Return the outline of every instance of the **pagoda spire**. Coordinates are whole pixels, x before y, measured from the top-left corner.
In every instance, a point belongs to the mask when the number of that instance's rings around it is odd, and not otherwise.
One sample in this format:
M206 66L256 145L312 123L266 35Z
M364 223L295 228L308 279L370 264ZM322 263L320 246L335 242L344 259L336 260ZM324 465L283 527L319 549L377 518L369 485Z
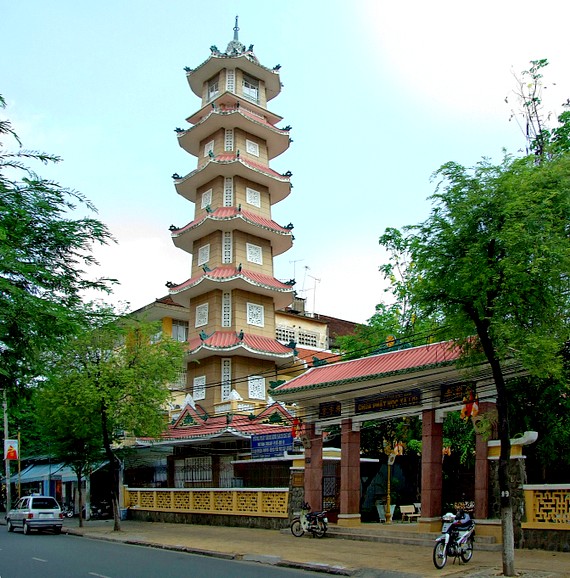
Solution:
M233 29L234 33L232 41L230 41L225 52L229 55L237 55L242 54L245 50L245 46L239 40L238 32L239 32L238 20L238 16L236 14L235 21L235 25Z
M233 29L234 31L234 36L233 40L237 42L239 42L238 34L239 30L238 21L238 15L236 15L235 20L235 25Z

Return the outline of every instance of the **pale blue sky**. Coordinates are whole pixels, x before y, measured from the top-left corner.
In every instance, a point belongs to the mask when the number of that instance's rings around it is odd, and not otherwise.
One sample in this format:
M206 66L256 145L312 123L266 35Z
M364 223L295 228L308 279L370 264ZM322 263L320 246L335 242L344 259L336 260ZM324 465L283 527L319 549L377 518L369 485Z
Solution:
M101 0L95 3L66 0L0 0L0 35L3 45L0 66L0 90L9 104L6 114L14 123L26 147L45 150L63 156L64 163L39 172L83 193L99 208L99 217L110 227L120 244L96 252L101 262L99 273L121 279L114 297L138 308L167 293L165 281L181 282L189 277L189 258L171 244L168 225L181 226L192 220L194 206L177 195L170 174L186 174L195 168L197 161L178 146L174 128L187 126L184 119L201 106L188 87L183 66L196 67L208 57L211 44L224 49L233 36L234 16L239 13L240 41L254 45L256 55L264 66L281 65L282 94L269 104L272 111L284 117L282 126L292 125L293 145L273 162L272 167L281 172L292 170L293 194L274 207L273 218L282 225L294 222L295 247L276 259L276 276L282 279L297 278L297 290L306 296L309 310L355 321L366 321L382 297L383 282L378 267L384 259L377 240L386 227L416 223L429 215L430 174L449 159L471 166L483 156L499 157L503 146L513 152L525 144L504 100L515 86L512 74L526 67L530 59L548 58L547 80L558 83L546 93L553 108L570 96L570 54L566 26L570 10L565 3L548 0L538 4L525 0L442 1L326 0L285 0L279 3L253 0L200 1Z

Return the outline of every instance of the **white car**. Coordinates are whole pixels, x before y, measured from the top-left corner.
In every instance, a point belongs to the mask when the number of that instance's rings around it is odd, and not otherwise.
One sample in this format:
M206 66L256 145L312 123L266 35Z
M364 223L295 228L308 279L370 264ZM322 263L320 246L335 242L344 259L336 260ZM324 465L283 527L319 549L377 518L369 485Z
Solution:
M10 533L16 528L22 528L24 534L28 534L33 529L41 530L44 529L51 529L54 533L58 534L62 531L63 514L57 501L51 496L34 495L21 498L16 504L8 513L6 517L7 528Z

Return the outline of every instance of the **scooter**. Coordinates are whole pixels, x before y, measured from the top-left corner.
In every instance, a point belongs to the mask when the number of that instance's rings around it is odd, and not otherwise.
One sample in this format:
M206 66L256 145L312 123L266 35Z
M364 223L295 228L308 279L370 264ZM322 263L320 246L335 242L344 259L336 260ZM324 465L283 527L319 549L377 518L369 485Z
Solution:
M460 510L455 516L453 513L446 513L441 520L443 521L441 534L436 540L433 552L433 562L436 568L441 569L445 566L448 557L454 557L454 562L459 556L464 563L469 562L473 555L473 545L475 533L475 522L464 512Z
M293 519L290 526L292 534L296 537L300 537L306 532L311 532L314 537L321 538L326 534L328 526L328 520L326 516L327 511L324 510L316 512L312 512L309 504L304 502L301 507L301 512L300 516Z

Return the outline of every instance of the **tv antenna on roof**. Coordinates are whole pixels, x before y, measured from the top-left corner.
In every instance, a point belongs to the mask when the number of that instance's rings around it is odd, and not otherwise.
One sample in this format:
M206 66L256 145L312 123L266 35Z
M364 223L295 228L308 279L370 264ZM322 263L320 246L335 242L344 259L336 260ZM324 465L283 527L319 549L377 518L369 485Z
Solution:
M315 277L311 275L307 275L314 280L313 291L313 316L317 315L316 314L316 285L321 282L321 279Z
M290 260L289 263L292 264L293 264L293 279L296 279L296 263L303 261L305 259L299 259L295 260Z

